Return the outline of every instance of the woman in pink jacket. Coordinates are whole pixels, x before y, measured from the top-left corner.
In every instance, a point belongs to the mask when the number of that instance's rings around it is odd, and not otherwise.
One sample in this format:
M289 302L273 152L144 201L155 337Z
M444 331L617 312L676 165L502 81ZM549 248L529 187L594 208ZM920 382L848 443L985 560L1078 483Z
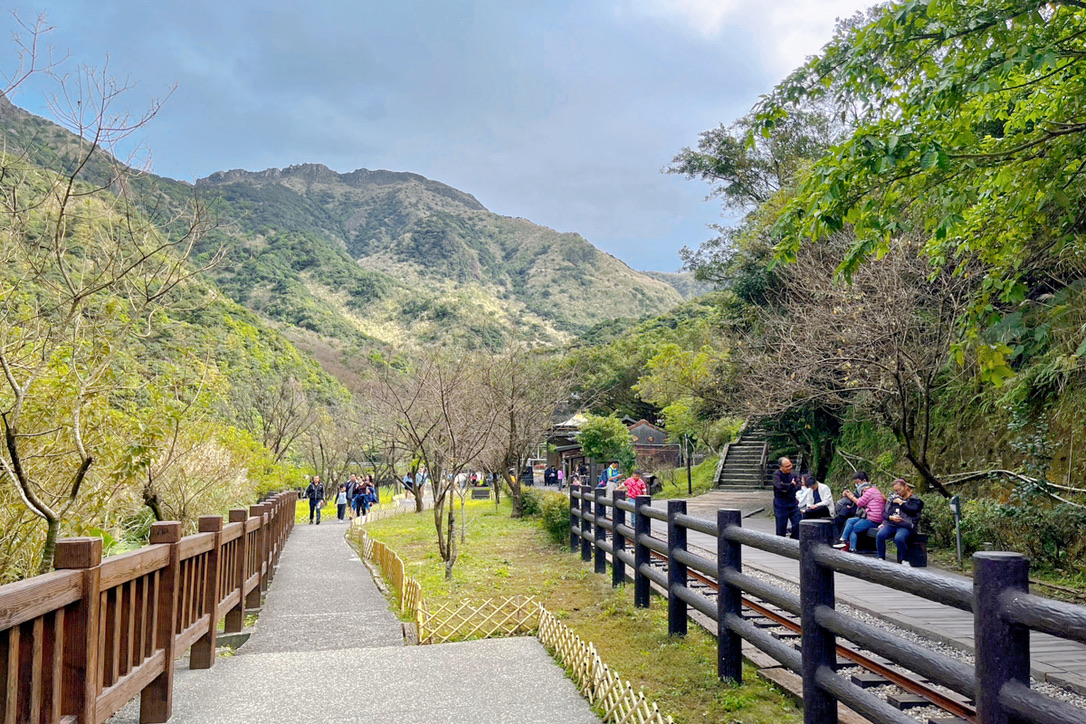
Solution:
M848 520L845 524L840 541L835 547L844 549L845 551L856 550L859 534L877 527L882 523L886 501L882 493L873 484L861 485L861 494L858 498L850 491L846 490L845 495L853 501L857 507L856 515Z

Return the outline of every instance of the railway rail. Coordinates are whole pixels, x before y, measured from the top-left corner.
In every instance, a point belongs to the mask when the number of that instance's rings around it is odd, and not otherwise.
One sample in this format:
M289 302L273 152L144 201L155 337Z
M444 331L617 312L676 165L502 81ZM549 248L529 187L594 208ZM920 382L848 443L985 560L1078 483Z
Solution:
M838 644L836 648L838 657L881 677L902 690L923 698L952 717L971 724L976 723L976 708L970 703L961 701L944 693L913 675L905 674L854 648ZM798 621L775 610L761 600L748 596L742 596L741 600L744 607L794 633L802 634L802 626ZM688 576L703 585L716 595L719 589L717 581L697 571L688 570ZM649 551L655 566L667 571L667 556L655 551ZM662 596L668 595L665 589L656 587ZM667 540L651 536L665 544Z

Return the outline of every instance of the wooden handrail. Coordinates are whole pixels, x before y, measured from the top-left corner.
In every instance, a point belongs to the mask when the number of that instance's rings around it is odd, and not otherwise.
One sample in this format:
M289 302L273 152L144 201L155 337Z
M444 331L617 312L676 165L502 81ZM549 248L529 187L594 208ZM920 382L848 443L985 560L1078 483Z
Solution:
M0 586L0 697L3 721L78 724L101 724L135 696L141 696L141 722L166 722L171 715L174 659L192 645L191 668L208 668L214 663L218 621L226 617L226 630L240 630L246 604L258 606L261 591L272 578L283 545L295 522L296 493L279 493L250 511L232 511L228 525L218 516L202 516L199 533L182 538L180 522L155 523L152 528L151 545L103 561L101 538L70 538L57 541L54 572Z

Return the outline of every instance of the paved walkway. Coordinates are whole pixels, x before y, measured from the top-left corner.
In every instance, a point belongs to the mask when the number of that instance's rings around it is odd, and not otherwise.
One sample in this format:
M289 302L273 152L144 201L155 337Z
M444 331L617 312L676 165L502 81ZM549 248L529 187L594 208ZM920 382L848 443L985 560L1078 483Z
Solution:
M842 601L907 629L946 643L951 643L967 650L973 650L974 623L972 614L922 598L848 576L838 575L835 579L836 593ZM1044 634L1033 633L1030 644L1033 675L1086 694L1086 646ZM761 508L772 509L772 492L745 493L715 491L688 500L688 514L715 520L715 510L722 508L740 509L746 514ZM800 567L797 561L748 547L743 548L743 564L776 575L798 584ZM772 533L774 528L773 519L760 513L742 521L745 527ZM688 543L716 553L716 539L701 533L688 530ZM659 537L667 538L666 524L653 520L653 534ZM666 501L654 501L654 507L666 508ZM944 570L947 575L959 576Z
M172 724L278 724L313 721L332 724L351 722L444 723L590 724L600 722L563 671L535 638L502 639L429 646L403 646L401 625L365 568L343 537L348 527L331 519L318 526L298 525L290 535L251 639L233 656L219 658L212 670L193 671L179 661L176 675ZM138 723L138 699L114 716L114 724Z

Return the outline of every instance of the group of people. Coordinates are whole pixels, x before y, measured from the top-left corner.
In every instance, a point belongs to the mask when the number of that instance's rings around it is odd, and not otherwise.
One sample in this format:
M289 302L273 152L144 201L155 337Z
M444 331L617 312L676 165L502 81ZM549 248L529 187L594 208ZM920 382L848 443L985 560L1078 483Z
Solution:
M558 490L564 489L565 477L564 470L553 465L551 465L545 469L543 476L545 486L557 486Z
M379 498L373 476L368 474L363 477L352 473L347 483L340 485L336 495L337 517L340 522L344 522L349 514L352 518L366 515L371 505L376 504ZM319 525L321 521L321 511L326 499L326 490L319 475L314 475L310 480L301 497L309 501L309 523Z
M816 480L811 473L797 474L790 459L782 457L773 478L776 535L798 538L800 520L809 519L832 519L837 540L835 548L855 552L858 548L858 536L872 529L877 529L875 536L876 552L880 559L886 559L886 542L892 539L897 550L897 561L902 563L911 537L917 530L924 503L916 494L913 484L901 478L892 481L893 494L888 498L870 481L866 471L858 471L853 475L854 489L845 491L843 498L835 503L829 486Z

